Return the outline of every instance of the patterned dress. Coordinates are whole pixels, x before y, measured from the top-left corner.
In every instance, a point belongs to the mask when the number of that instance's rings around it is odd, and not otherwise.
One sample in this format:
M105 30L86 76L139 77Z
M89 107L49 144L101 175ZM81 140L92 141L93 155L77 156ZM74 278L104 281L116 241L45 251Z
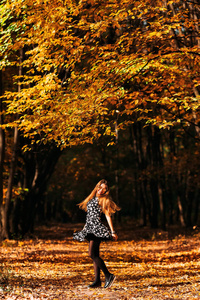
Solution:
M86 223L83 229L79 232L77 232L73 234L73 238L79 241L89 240L93 239L98 238L101 240L111 240L112 238L111 234L109 230L101 221L101 214L102 212L98 202L98 198L94 196L94 198L90 200L87 204L87 208Z

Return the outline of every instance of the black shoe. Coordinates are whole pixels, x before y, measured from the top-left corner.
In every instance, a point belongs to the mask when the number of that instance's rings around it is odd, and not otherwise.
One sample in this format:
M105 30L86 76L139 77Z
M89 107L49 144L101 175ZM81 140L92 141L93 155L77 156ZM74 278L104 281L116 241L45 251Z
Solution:
M93 282L92 284L88 285L88 288L94 288L101 287L101 281L97 282Z
M115 278L114 274L110 274L109 278L107 279L106 279L105 283L104 288L106 288L110 287L113 283L115 279Z

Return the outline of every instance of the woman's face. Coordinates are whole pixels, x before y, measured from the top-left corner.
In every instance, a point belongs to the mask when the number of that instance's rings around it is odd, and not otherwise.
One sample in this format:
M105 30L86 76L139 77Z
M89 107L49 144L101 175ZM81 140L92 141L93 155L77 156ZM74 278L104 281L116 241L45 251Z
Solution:
M106 184L102 183L97 189L97 193L96 194L97 196L101 196L106 193L108 189Z

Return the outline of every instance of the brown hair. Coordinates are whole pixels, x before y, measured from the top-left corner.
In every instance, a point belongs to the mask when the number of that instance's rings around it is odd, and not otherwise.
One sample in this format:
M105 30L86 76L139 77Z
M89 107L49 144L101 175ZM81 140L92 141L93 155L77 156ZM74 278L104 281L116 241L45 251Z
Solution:
M91 199L95 197L98 189L102 184L105 184L107 186L107 190L106 191L103 195L98 197L99 199L99 204L104 214L108 214L110 215L115 213L115 212L120 210L120 206L119 208L112 200L110 194L110 192L107 181L105 179L101 179L103 180L100 180L87 198L80 203L78 204L79 208L85 210L83 211L87 211L87 204Z

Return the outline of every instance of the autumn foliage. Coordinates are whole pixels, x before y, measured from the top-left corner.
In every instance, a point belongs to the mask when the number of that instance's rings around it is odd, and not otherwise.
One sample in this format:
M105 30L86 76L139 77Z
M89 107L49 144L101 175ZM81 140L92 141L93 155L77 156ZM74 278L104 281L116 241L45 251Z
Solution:
M152 227L158 227L160 217L163 229L166 225L168 202L170 219L174 218L174 212L178 206L178 217L183 225L190 226L197 222L199 205L198 160L200 132L199 127L199 80L200 14L198 0L151 1L69 0L36 1L22 0L9 1L2 0L0 6L0 87L1 91L0 114L0 206L3 237L10 238L11 232L15 235L33 230L36 210L42 202L51 175L62 150L72 146L100 143L104 149L108 146L118 147L118 130L127 130L131 132L131 150L134 154L128 164L125 160L126 155L123 151L122 164L129 166L124 172L130 180L138 208L143 216L143 223L151 223ZM110 161L114 169L111 178L119 176L119 162ZM185 132L194 139L188 152ZM134 167L129 171L130 162Z
M2 56L2 66L11 65L22 66L22 73L16 79L21 88L19 92L7 92L8 106L8 113L20 115L16 122L21 130L30 137L40 134L40 140L53 140L62 146L77 143L76 136L79 141L90 142L99 137L101 133L111 135L114 131L114 122L118 115L118 128L122 128L130 122L143 119L160 127L168 127L180 122L183 126L193 124L198 119L199 99L198 87L199 83L199 4L195 1L133 1L69 1L65 2L57 1L46 2L38 1L33 4L28 1L5 2L1 9L3 17L2 25L6 28L1 36L1 40L4 44ZM24 52L19 56L20 51Z

